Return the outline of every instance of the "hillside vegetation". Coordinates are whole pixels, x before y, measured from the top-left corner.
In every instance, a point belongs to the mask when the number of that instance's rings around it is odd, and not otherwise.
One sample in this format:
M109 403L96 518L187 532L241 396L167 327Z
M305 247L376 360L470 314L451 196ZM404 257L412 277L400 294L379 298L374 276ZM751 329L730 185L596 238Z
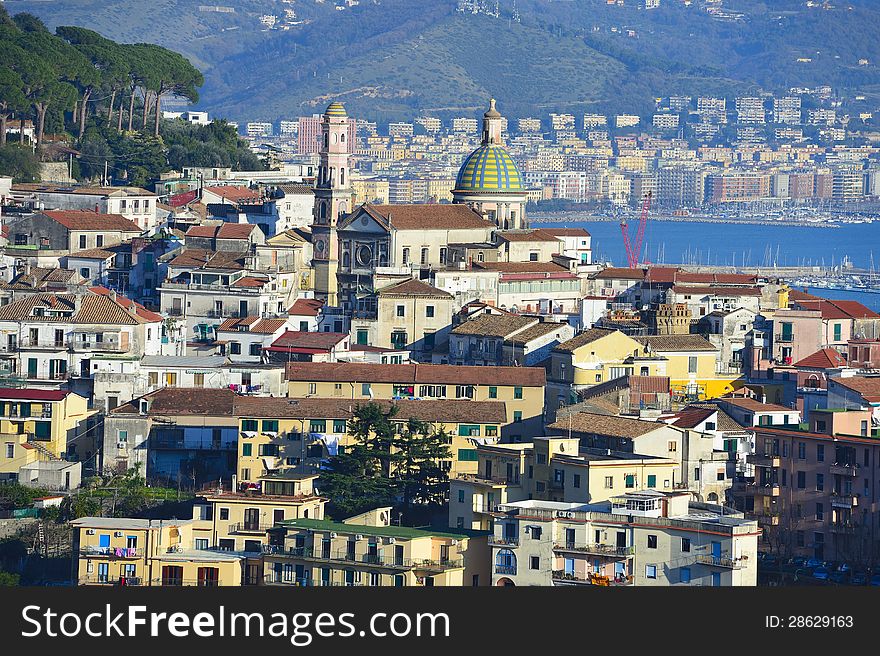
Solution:
M456 0L362 0L358 6L336 11L334 1L282 3L278 0L236 0L233 14L199 11L202 0L54 0L7 0L10 11L31 11L51 25L83 24L119 41L150 41L180 51L206 74L200 105L232 120L274 120L315 112L331 97L343 97L354 114L381 121L404 118L422 110L445 117L482 108L487 95L495 95L510 118L542 112L579 110L650 112L655 96L676 93L735 93L759 86L770 91L823 84L876 96L880 86L880 43L876 38L880 4L867 0L854 0L825 9L797 0L725 0L722 9L739 15L738 21L715 18L697 3L666 2L650 12L632 3L610 6L603 0L517 0L521 23L512 20L513 0L500 0L500 17L456 13ZM293 6L297 20L285 29L266 30L258 21L261 14L281 15Z

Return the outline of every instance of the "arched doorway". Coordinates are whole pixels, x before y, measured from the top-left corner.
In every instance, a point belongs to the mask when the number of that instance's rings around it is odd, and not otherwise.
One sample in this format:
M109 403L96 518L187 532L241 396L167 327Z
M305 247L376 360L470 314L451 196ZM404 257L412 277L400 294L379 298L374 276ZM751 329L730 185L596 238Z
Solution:
M510 579L506 577L497 580L496 587L515 587L515 583Z

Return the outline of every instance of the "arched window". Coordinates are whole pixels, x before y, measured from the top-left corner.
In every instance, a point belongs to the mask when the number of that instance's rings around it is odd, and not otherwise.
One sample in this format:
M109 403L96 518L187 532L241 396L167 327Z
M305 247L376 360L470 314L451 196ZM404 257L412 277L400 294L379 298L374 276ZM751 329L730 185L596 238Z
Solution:
M718 500L718 495L713 492L708 495L708 501L711 502L717 502Z
M495 558L496 572L500 574L516 574L516 569L517 565L515 553L509 549L500 549Z
M326 219L327 215L327 208L326 203L322 202L320 205L320 218L322 219Z
M484 260L484 254L483 252L479 252L477 258L478 262L483 262Z
M420 262L423 266L424 265L428 264L429 253L429 249L427 248L422 248L421 251Z
M340 137L340 141L343 143L345 143L346 137L345 133L342 133Z
M410 258L410 249L405 247L402 252L402 263L405 265L409 264Z

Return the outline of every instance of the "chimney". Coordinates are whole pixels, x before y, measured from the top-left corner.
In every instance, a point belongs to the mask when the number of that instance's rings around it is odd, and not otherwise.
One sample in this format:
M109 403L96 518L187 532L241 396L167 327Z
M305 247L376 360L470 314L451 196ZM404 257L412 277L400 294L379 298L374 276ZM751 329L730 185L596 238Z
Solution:
M99 204L96 203L95 206L95 210L94 208L95 213L99 213Z
M115 302L117 298L117 295L115 289L111 289L109 293L109 296L111 300Z

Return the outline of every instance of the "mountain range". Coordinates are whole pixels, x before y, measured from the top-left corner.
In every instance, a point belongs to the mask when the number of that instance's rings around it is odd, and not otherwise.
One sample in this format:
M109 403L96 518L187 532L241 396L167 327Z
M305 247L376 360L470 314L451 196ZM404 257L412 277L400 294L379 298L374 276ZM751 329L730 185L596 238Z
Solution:
M828 84L846 96L858 92L873 109L880 100L880 45L875 34L880 21L880 2L853 0L843 4L781 0L728 0L717 2L663 0L657 9L644 9L644 0L609 4L604 0L420 0L34 0L6 0L9 13L32 12L53 29L59 25L80 25L122 42L154 42L183 53L206 74L199 108L235 121L274 121L319 112L332 99L344 100L352 114L382 123L427 114L443 118L481 113L490 96L498 98L499 107L509 118L563 112L623 112L650 115L656 98L676 94L740 94Z

